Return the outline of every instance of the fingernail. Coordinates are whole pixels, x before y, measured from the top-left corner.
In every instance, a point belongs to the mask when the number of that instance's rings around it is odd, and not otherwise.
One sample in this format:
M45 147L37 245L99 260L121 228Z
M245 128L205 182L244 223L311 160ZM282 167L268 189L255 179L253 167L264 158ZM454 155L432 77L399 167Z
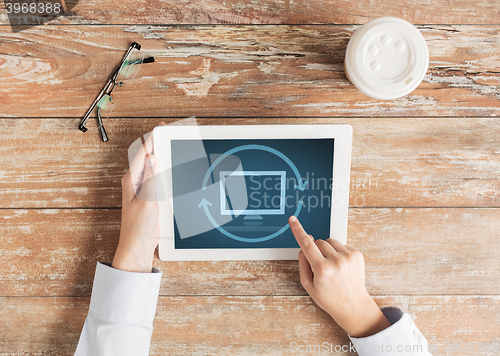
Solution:
M296 222L297 220L298 219L294 216L291 216L289 220L291 221L289 222Z
M155 162L153 158L149 157L151 156L149 154L146 159L148 166L153 167Z

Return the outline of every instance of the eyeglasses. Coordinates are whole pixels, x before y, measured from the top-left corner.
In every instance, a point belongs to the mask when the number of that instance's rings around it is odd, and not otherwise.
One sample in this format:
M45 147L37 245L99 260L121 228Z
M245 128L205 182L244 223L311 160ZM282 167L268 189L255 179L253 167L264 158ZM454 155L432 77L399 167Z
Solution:
M133 42L126 53L118 68L113 74L104 87L78 126L79 130L85 132L89 129L85 126L93 110L97 107L97 128L99 131L103 142L108 142L108 137L104 128L104 122L110 115L114 106L113 96L111 94L115 86L124 86L129 83L134 79L142 65L142 63L150 63L155 61L154 57L150 57L144 58L143 54L140 51L141 47L137 42Z

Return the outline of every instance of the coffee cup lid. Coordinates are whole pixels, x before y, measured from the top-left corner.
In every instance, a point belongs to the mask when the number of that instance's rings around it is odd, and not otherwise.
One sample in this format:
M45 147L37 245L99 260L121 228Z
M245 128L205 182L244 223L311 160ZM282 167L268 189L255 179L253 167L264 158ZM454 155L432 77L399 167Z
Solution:
M427 71L429 60L428 49L425 41L419 30L409 22L395 17L382 17L370 21L355 31L348 44L346 52L345 63L347 73L350 80L360 91L373 98L387 100L399 98L412 92L421 82Z

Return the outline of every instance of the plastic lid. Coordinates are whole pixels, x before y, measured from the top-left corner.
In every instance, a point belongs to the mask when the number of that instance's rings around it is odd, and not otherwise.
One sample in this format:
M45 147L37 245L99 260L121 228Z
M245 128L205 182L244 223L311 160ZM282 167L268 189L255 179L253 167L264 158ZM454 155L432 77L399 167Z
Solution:
M373 98L387 100L399 98L412 92L421 82L427 71L429 61L428 50L425 40L419 30L409 22L395 17L382 17L370 21L355 31L347 46L345 61L346 72L350 81L363 93Z

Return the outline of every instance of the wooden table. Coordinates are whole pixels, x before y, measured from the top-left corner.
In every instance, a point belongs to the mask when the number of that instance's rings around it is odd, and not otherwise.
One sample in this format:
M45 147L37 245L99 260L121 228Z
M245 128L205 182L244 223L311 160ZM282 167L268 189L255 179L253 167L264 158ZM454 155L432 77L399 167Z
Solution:
M350 123L354 131L348 243L365 253L367 288L380 305L397 305L410 313L430 344L440 348L433 355L493 355L482 343L500 342L500 26L500 0L419 2L302 0L114 1L82 0L64 15L45 25L13 32L5 15L0 15L0 238L0 355L71 355L74 351L87 313L96 261L111 261L119 238L121 195L120 180L128 165L127 151L130 144L162 120L168 123L195 115L200 124L291 124ZM348 344L347 335L313 303L300 285L297 261L197 262L166 263L156 259L155 265L164 272L151 346L152 355L292 355L291 342L301 345ZM360 24L384 15L400 17L418 25L427 42L430 54L429 71L420 86L407 97L390 101L374 100L360 93L344 78L343 61L347 41ZM130 86L114 89L116 106L106 126L111 141L102 143L96 130L82 134L76 126L134 39L141 44L145 53L156 56L156 63L144 65ZM453 343L463 348L453 352ZM330 354L351 355L350 351Z

